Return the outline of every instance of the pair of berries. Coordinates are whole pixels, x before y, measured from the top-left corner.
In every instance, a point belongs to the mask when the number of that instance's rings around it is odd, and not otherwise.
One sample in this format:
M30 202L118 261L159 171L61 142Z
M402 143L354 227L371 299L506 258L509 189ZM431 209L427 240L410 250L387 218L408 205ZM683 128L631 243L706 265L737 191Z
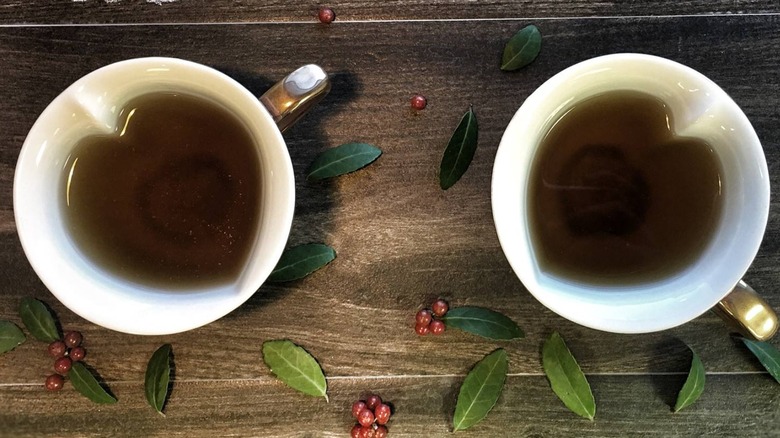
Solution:
M448 303L441 299L439 299L431 305L431 309L422 309L416 314L415 321L416 319L415 331L420 335L425 335L429 333L436 335L443 333L445 329L445 325L443 321L433 318L441 318L445 316L449 309Z
M73 362L77 362L82 360L86 354L86 350L81 345L83 338L81 333L76 331L71 331L66 333L62 340L57 340L48 345L48 351L51 356L55 358L54 369L56 373L48 376L45 382L45 389L52 391L56 391L62 389L64 382L64 377L71 369Z
M388 434L388 430L386 425L389 420L392 413L391 407L387 404L383 403L381 398L377 395L371 395L364 400L359 400L353 403L352 408L352 416L359 422L351 429L351 438L386 438Z

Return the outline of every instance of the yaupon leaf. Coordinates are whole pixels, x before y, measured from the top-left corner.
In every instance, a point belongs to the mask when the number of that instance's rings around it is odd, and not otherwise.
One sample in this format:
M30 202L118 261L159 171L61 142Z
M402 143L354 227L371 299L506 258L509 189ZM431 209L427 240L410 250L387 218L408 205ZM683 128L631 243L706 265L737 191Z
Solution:
M305 244L290 248L285 250L276 266L268 278L268 282L287 282L303 278L326 265L336 258L336 253L332 248L326 245L313 243L315 244Z
M26 338L20 328L10 321L0 320L0 354L13 350L15 348L26 340Z
M483 420L494 406L501 394L506 380L508 365L508 359L505 350L498 349L481 359L469 372L460 388L453 419L453 430L455 431L467 429Z
M554 392L563 403L573 412L590 420L594 420L596 408L595 401L588 382L584 374L581 370L576 360L560 335L555 331L543 346L543 368Z
M468 168L474 156L477 147L478 139L478 123L472 107L465 113L451 137L443 155L440 167L440 187L445 190L454 185L462 176Z
M694 403L700 396L704 390L705 380L705 370L703 365L697 354L691 349L692 357L691 367L687 379L678 395L676 403L674 407L674 412L677 412L686 407Z
M524 333L517 325L514 321L502 314L488 309L477 307L457 307L449 310L442 319L448 327L452 327L493 340L510 340L524 337Z
M743 342L748 348L759 360L772 377L780 384L780 352L778 349L768 342L760 342L742 338Z
M348 143L325 151L316 158L309 169L308 180L315 181L338 176L358 170L366 166L376 160L383 152L375 146L364 143Z
M151 357L148 363L145 375L145 392L146 398L150 406L154 408L158 413L162 413L168 395L171 367L170 363L171 357L171 344L164 344L155 351Z
M115 404L117 400L110 394L106 390L98 381L95 377L86 367L82 362L74 362L68 374L68 378L75 389L80 393L92 401L99 404Z
M538 55L540 51L542 38L540 33L536 26L530 25L517 32L508 42L504 48L501 65L501 70L508 71L516 70L530 64Z
M37 339L44 342L53 342L61 338L55 319L45 304L37 299L29 298L24 298L21 303L19 313L22 320L28 331Z
M288 340L265 341L262 348L264 361L274 375L290 387L311 396L324 397L328 401L327 390L327 383L323 371L314 357L301 347Z

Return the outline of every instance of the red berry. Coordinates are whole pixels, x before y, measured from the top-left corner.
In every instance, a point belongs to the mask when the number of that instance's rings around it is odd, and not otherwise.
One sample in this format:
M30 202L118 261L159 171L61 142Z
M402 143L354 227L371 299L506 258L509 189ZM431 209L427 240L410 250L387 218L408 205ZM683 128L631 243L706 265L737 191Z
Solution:
M361 427L359 437L362 438L375 438L375 434L374 429L370 426L363 426L365 427Z
M379 425L383 425L387 423L391 415L391 409L389 405L383 403L376 406L374 412L376 421Z
M422 324L426 325L430 323L432 320L432 315L430 311L426 309L422 309L417 313L415 318L417 324Z
M64 357L57 359L54 363L54 369L58 374L63 375L67 374L70 369L72 365L72 361L70 357Z
M416 110L422 110L426 108L427 104L427 100L424 96L417 94L411 98L411 107Z
M48 351L51 356L55 358L59 358L64 356L67 350L65 343L60 340L50 343L48 347Z
M374 421L374 415L370 409L364 408L359 414L357 419L360 424L365 427L367 427L371 425Z
M78 347L81 343L83 338L80 332L76 331L71 331L66 333L64 337L64 342L67 347L71 348Z
M48 376L45 382L45 388L50 391L56 391L62 389L64 383L64 379L61 375L55 374L51 374L53 375Z
M75 362L82 361L85 356L86 352L84 348L79 346L79 347L72 348L69 353L69 357Z
M335 11L331 8L327 7L323 7L319 9L318 18L321 23L328 24L332 23L336 18Z
M443 317L447 312L449 308L447 302L441 299L439 299L432 304L431 308L434 315L438 317Z
M361 429L362 429L361 425L357 424L351 429L350 433L350 437L353 438L360 438Z
M363 409L366 409L366 404L362 401L357 401L353 403L352 408L352 416L357 419L360 413Z
M427 324L421 324L417 323L415 327L415 331L416 331L418 335L426 335L429 331L429 325Z
M375 430L374 438L386 438L388 435L388 430L385 426L381 425Z
M366 400L366 406L369 410L373 411L376 407L382 404L382 399L377 395L370 395Z
M432 321L429 327L430 332L434 335L438 335L444 332L445 330L445 324L440 320L436 320Z

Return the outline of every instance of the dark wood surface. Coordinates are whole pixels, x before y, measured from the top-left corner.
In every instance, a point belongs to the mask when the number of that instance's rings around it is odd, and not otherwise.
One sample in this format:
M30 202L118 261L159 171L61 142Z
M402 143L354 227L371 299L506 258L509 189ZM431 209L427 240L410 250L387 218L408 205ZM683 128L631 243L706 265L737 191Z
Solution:
M186 2L158 5L140 2L0 2L0 115L0 317L21 324L16 310L22 297L32 296L50 303L65 328L84 332L89 364L98 370L120 400L115 406L98 406L81 397L68 385L59 393L45 393L41 384L52 368L43 343L31 340L0 358L0 436L349 436L349 404L365 392L376 391L396 405L390 436L446 436L460 382L473 363L498 346L508 349L511 375L501 399L486 421L459 436L780 436L780 388L711 312L671 331L642 335L607 334L577 326L545 309L527 293L505 260L492 225L490 182L492 164L503 129L524 99L547 78L571 64L598 55L628 51L656 54L687 64L715 80L742 106L763 142L774 194L780 190L780 24L776 2L516 2L450 2L436 6L420 2L341 2L336 13L363 21L322 26L312 20L315 3L242 1ZM45 289L28 264L16 235L12 207L13 170L26 133L47 103L76 79L96 68L123 59L150 55L175 56L203 63L227 73L258 95L296 66L317 62L333 75L332 94L286 134L297 178L296 215L289 244L319 241L333 245L339 256L330 266L303 280L281 286L265 286L238 310L208 326L178 335L151 337L126 335L97 327L68 311ZM527 338L513 342L491 342L452 330L439 337L418 337L413 331L414 312L440 295L456 305L482 305L508 314L526 330ZM551 392L540 365L540 344L555 329L563 334L591 382L598 406L596 421L588 422L567 411ZM331 403L298 394L275 380L261 361L262 341L288 337L317 356L329 379ZM439 190L436 173L444 146L468 104L473 104L480 122L480 143L473 164L462 180L447 192ZM304 171L320 150L350 141L373 142L385 151L379 161L363 171L322 184L305 183ZM746 278L777 309L780 304L780 206L773 196L764 244ZM144 404L143 375L149 355L165 341L173 345L177 372L165 418ZM534 21L544 35L542 55L528 68L511 74L497 68L503 44L517 29ZM707 370L707 387L699 403L674 415L669 408L683 382L690 359L686 343L698 352ZM252 21L248 24L100 26L26 26L22 23L123 23L152 21L178 23ZM418 91L428 97L429 108L416 114L409 109L409 98ZM414 21L429 17L466 20ZM503 20L475 20L471 17L507 17Z

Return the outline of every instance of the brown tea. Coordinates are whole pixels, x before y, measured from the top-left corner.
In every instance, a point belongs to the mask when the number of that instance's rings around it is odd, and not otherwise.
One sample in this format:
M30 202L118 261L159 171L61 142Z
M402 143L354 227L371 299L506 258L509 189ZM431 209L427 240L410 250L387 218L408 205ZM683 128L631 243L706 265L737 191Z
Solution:
M84 138L75 148L64 167L62 205L64 219L78 248L96 264L117 275L136 283L180 289L203 287L228 282L236 278L244 266L255 237L261 195L259 163L253 138L245 126L228 110L204 98L172 93L152 93L132 99L119 112L114 135Z
M626 285L657 280L678 273L691 264L704 250L719 221L722 197L720 160L710 145L700 139L676 137L672 129L674 117L666 104L652 96L632 91L615 91L596 96L576 104L559 119L544 137L533 161L528 190L528 211L531 240L542 270L573 281L604 285Z

